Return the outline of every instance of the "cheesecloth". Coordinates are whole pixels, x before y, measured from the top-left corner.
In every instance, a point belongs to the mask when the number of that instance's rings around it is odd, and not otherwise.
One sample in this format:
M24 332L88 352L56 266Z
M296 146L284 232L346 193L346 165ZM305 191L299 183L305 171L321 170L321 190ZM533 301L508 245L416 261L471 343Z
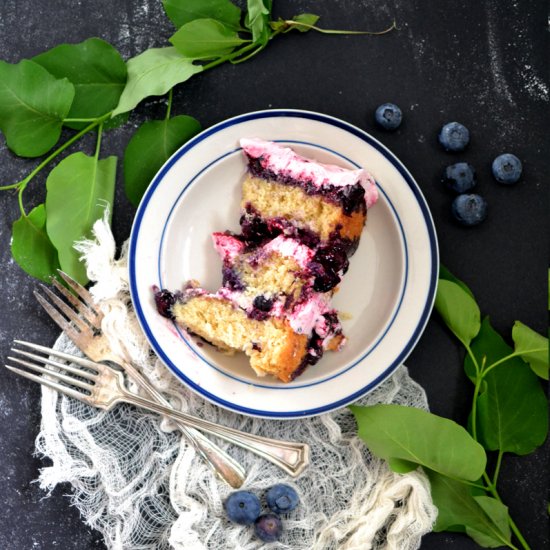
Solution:
M89 277L94 283L90 290L104 314L103 329L110 337L115 348L120 337L134 362L177 408L200 417L248 432L276 438L308 442L312 448L311 464L298 479L293 479L275 466L252 454L217 440L220 445L246 467L247 477L244 488L262 496L269 487L280 482L292 485L300 495L300 506L283 518L284 531L280 542L267 544L255 538L252 528L230 523L225 517L222 503L232 490L218 479L180 435L170 421L123 404L108 413L42 388L41 429L36 442L37 454L51 459L51 465L41 469L39 485L50 492L58 483L70 483L73 489L71 499L88 525L102 533L108 548L117 550L174 549L178 550L229 549L355 550L382 549L411 550L420 547L420 538L432 528L437 512L431 500L428 481L420 470L403 475L392 473L385 462L373 457L357 435L354 418L347 408L312 418L280 421L245 417L217 407L181 385L152 353L139 327L130 303L125 244L119 259L115 259L116 247L109 225L101 219L94 225L94 238L76 245L86 263ZM411 379L404 365L357 404L392 403L428 409L426 396L422 388ZM61 334L54 347L74 353L79 353L65 336Z

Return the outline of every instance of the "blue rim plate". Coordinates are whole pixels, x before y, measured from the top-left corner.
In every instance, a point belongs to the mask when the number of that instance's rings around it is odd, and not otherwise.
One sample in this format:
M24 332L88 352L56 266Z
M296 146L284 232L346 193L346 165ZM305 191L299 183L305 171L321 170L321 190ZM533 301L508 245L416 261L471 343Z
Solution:
M361 129L333 117L309 111L282 109L254 112L234 117L209 128L188 142L169 159L153 179L139 206L132 229L129 252L129 275L131 295L137 317L152 348L177 378L205 398L232 411L259 417L292 418L316 415L345 406L370 391L390 375L410 354L426 325L434 302L438 270L437 240L432 217L419 187L405 167L387 148ZM349 269L333 301L341 316L348 344L339 352L327 352L318 364L310 367L292 383L284 384L269 377L256 377L243 354L228 356L205 344L156 312L152 291L153 285L174 290L190 279L198 279L203 287L215 291L221 284L221 264L211 243L210 233L227 229L238 231L240 187L247 166L238 144L241 137L258 137L286 144L305 156L341 166L366 168L376 178L380 199L369 211L367 224Z

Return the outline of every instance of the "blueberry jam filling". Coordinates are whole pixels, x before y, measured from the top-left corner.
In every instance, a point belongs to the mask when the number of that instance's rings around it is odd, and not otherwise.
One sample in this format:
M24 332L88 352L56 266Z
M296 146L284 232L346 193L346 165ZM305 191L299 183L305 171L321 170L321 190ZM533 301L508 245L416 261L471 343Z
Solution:
M314 248L319 245L320 239L315 233L307 229L294 226L292 222L281 217L271 218L264 220L256 210L250 204L246 204L245 210L240 219L240 223L242 235L236 237L241 239L246 245L249 250L265 243L273 239L282 234L290 238L294 238L310 248Z
M222 285L227 288L234 291L242 291L245 287L241 280L236 272L230 265L225 264L222 268Z
M344 246L338 243L322 246L316 252L312 262L309 267L312 273L315 277L313 289L319 292L327 292L334 288L340 281L342 276L347 270L349 266L349 261Z
M162 290L155 286L153 288L154 298L157 310L159 314L169 319L174 320L175 318L171 311L172 307L176 301L176 297L175 294L165 289Z
M324 339L318 335L314 330L308 342L308 353L306 354L297 370L292 375L292 380L299 376L307 367L309 365L314 365L322 358L324 351L323 345ZM322 315L326 320L328 325L327 329L329 334L336 335L341 334L342 330L336 312L329 312Z
M273 224L269 224L258 215L250 205L247 205L245 212L241 217L239 222L241 227L243 241L248 249L254 248L269 240L273 239L277 236L282 233L282 229Z
M355 212L366 213L365 191L359 182L351 186L342 187L329 184L318 186L310 181L303 181L297 180L288 175L280 173L276 173L262 166L262 157L256 158L248 157L248 169L253 176L269 180L275 181L281 184L298 187L302 188L307 195L319 195L323 197L327 200L341 206L345 214L349 216Z

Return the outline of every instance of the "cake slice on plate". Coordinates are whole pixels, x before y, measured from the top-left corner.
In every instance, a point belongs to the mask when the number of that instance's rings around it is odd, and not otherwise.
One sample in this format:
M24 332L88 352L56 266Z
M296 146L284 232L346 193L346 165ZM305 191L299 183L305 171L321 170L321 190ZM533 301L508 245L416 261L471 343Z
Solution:
M248 171L243 183L241 227L244 236L250 240L260 240L273 237L280 233L296 237L312 246L322 245L342 248L349 256L356 250L366 219L367 209L375 203L378 197L376 185L371 175L363 169L347 169L337 166L319 163L296 154L292 149L275 143L257 139L242 139L240 143L247 159Z
M316 363L326 350L339 350L345 341L338 315L330 303L332 295L349 265L348 257L356 250L368 209L377 199L376 186L371 176L363 170L350 170L305 159L288 148L264 140L240 140L249 167L243 184L241 226L241 234L213 233L214 245L222 260L223 287L211 294L194 281L188 282L180 292L155 289L155 299L159 312L226 352L244 351L249 357L251 366L258 375L270 374L285 382L293 380L309 365Z

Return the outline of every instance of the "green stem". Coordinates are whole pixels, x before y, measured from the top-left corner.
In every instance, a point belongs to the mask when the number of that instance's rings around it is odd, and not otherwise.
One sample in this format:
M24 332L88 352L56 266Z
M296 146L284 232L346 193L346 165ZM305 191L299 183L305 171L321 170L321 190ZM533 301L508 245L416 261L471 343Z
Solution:
M25 189L25 186L21 186L19 189L18 194L18 202L20 210L21 213L23 217L27 218L27 215L25 211L22 198L24 189Z
M250 43L239 49L217 59L203 66L203 71L205 71L215 67L227 61L234 63L239 63L245 61L260 52L268 43L258 46L258 43ZM281 33L281 30L276 30L270 35L269 40L271 40L279 34ZM255 49L255 51L241 59L241 56Z
M472 352L471 356L475 363L477 375L476 378L474 391L472 403L472 413L471 417L472 423L472 435L475 441L477 441L477 402L483 379L483 370L485 366L486 360L486 356L484 356L480 367L477 361L474 356Z
M500 470L502 459L504 452L501 450L499 450L497 461L495 468L495 471L493 477L492 484L495 488L496 487L500 471Z
M466 343L462 342L464 346L474 365L476 372L476 377L478 377L481 373L481 369L477 360L470 346Z
M382 31L375 32L371 31L349 31L343 30L325 29L312 25L297 21L289 20L285 20L284 23L286 23L290 28L294 27L296 28L300 27L305 29L312 30L325 34L352 35L382 35L388 33L397 28L395 20L392 25L386 29Z
M254 56L264 49L267 45L267 41L266 43L262 44L252 51L247 55L243 57L239 57L238 59L230 59L229 61L233 64L239 64L246 61Z
M496 367L512 358L530 353L535 353L540 352L547 351L547 348L538 348L536 349L526 350L519 352L514 352L504 357L492 364L483 372L482 376L484 376L491 371Z
M96 121L100 118L103 118L101 117L95 117L91 118L69 118L63 119L63 123L70 122L92 122Z
M482 376L477 376L476 380L472 402L472 411L471 415L472 427L472 436L476 442L478 441L477 434L477 402L479 395L480 390L482 381L483 380Z
M103 127L103 120L99 125L97 138L95 154L94 156L96 161L98 160L101 146Z
M8 190L13 189L20 187L20 186L22 182L21 181L13 184L2 186L0 186L0 191L4 190Z
M108 113L94 120L94 121L69 139L49 155L33 170L21 181L7 186L0 187L0 190L19 188L19 190L24 189L39 172L63 151L77 141L84 135L97 126L103 123L103 121L110 117L111 113Z
M169 120L170 118L172 105L173 97L173 88L171 88L168 93L168 99L165 120Z

